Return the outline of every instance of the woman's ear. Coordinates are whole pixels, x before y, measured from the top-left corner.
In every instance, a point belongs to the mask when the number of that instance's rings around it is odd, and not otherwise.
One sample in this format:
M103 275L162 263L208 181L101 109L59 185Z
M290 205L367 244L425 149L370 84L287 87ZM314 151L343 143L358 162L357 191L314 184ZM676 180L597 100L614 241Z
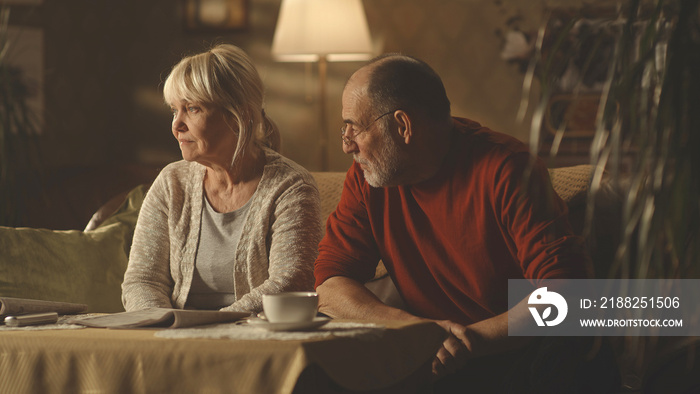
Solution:
M412 122L409 115L404 111L400 109L394 112L394 117L398 125L398 131L399 135L406 145L410 143L413 131L412 128Z

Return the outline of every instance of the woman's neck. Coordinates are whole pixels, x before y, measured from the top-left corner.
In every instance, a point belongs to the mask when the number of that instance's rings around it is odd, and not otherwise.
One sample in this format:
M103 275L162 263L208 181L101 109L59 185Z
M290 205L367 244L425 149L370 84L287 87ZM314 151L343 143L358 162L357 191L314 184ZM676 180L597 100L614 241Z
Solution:
M227 163L219 163L207 165L207 176L212 178L218 183L234 185L240 183L244 183L256 178L261 174L265 163L265 155L262 149L258 148L256 149L249 149L240 156L238 161L232 166Z
M257 188L263 172L266 160L263 150L258 149L255 155L248 152L242 158L234 167L212 166L207 166L204 182L205 193L210 203L217 212L230 212L243 206L252 196Z

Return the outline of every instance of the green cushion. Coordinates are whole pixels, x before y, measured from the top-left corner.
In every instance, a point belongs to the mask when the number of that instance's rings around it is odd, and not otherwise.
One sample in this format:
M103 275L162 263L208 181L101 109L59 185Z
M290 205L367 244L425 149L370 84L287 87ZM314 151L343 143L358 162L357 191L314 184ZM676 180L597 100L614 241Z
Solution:
M128 259L128 254L138 213L146 191L146 186L140 186L130 192L126 200L115 213L96 229L84 232L76 230L58 231L44 229L0 227L0 296L83 303L88 305L88 312L116 312L123 311L121 300L121 286Z

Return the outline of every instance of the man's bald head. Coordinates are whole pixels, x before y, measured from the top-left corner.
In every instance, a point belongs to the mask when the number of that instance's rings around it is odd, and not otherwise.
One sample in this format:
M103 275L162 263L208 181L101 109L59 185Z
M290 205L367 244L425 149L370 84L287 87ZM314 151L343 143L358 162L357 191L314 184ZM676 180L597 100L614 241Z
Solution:
M371 105L377 114L399 109L403 109L409 112L420 112L433 122L450 122L450 103L441 80L431 67L424 62L409 56L398 54L386 54L373 59L355 73L351 78L367 79L366 93Z

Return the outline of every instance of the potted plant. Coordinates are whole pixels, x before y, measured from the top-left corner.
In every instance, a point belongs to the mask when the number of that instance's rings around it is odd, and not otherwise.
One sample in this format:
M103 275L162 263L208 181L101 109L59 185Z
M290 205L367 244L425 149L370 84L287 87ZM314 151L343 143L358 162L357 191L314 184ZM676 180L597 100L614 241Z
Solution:
M539 80L539 95L533 111L530 140L533 149L539 150L549 105L564 77L572 77L564 71L575 61L578 65L578 75L570 83L572 97L583 96L586 79L593 72L602 81L601 88L596 94L595 120L588 148L594 171L588 200L587 217L592 219L604 172L621 198L621 208L618 218L621 230L612 265L597 273L599 277L639 279L692 279L700 276L700 0L679 0L646 2L631 0L616 8L607 28L614 32L613 50L605 54L604 73L600 73L600 54L611 47L603 45L609 37L602 35L593 35L584 49L581 41L572 43L568 39L580 26L585 13L575 14L565 23L559 24L556 35L547 31L549 21L545 22L532 46L531 58L525 79L524 95L526 103L535 80ZM700 368L698 347L691 338L657 337L631 337L624 340L622 357L634 361L634 369L644 374L643 390L665 387L698 389L697 374ZM558 144L566 134L568 116L561 116L555 125L551 156L557 155ZM592 228L589 218L588 231Z
M24 205L29 194L39 192L39 177L41 166L37 146L38 132L37 119L27 103L33 92L22 70L10 63L13 47L9 35L10 7L2 7L0 11L0 226L22 226L27 209Z

